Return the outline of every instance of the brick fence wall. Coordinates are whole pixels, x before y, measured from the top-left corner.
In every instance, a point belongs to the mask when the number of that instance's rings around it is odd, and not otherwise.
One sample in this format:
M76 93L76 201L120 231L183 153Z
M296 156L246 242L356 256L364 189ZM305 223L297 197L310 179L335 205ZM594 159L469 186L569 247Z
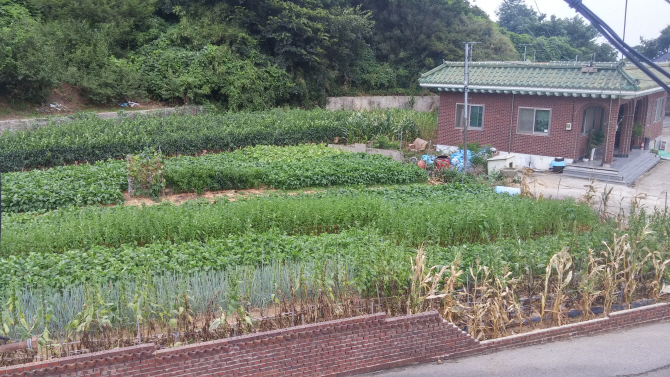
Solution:
M166 377L171 376L336 376L349 375L433 360L454 358L561 340L635 326L641 324L670 319L670 304L657 304L650 306L611 314L609 317L482 342L477 341L442 319L438 312L434 312L402 317L388 318L383 314L372 315L291 328L162 350L158 350L151 344L4 368L0 368L0 377L53 376L63 377L92 376Z

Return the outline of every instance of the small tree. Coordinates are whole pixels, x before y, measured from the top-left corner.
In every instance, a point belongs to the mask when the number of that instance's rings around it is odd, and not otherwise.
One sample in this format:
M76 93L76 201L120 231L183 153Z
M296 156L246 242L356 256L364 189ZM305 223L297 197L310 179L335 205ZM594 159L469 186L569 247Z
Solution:
M155 200L157 200L163 192L165 187L164 172L164 159L161 152L151 148L145 148L145 150L139 154L127 156L128 186L128 191L130 196L148 196Z
M592 158L595 153L595 149L602 145L605 139L605 135L603 131L598 129L592 129L589 135L589 147L590 157Z

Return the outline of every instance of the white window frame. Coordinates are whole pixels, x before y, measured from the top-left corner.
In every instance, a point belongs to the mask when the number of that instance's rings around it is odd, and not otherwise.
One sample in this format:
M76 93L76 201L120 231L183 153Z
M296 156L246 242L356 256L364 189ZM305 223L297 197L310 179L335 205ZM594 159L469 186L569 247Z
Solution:
M468 120L470 121L472 119L471 116L471 111L474 106L483 108L482 109L482 118L481 127L476 127L468 126L468 130L472 130L481 131L483 130L484 121L485 109L485 105L481 104L469 104L470 111ZM458 116L458 109L459 105L464 107L464 103L457 103L456 106L456 117L455 128L458 129L463 129L463 127L460 127L459 124L461 120Z
M550 136L552 119L552 109L550 108L521 107L518 107L517 114L517 128L516 130L517 134L536 136ZM529 109L534 110L533 125L531 132L525 132L519 130L520 115L522 109ZM538 110L541 111L549 111L549 122L547 132L539 132L535 131L536 121L536 114Z
M661 97L656 100L656 106L654 114L654 123L661 121L663 119L665 103L665 97Z

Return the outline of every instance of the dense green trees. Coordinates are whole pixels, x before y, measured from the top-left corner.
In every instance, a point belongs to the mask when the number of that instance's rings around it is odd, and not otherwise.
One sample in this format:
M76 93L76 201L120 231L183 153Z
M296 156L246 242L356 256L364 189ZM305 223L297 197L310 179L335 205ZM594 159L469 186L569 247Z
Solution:
M642 54L651 59L654 59L670 51L670 25L662 30L660 35L656 38L648 39L641 38L641 44L635 48L642 53Z
M267 108L288 103L307 107L322 104L328 95L418 91L417 80L420 73L432 68L443 60L462 59L462 42L474 39L485 43L477 51L478 59L512 59L518 56L509 39L482 11L462 0L95 0L0 0L0 96L35 101L43 100L50 90L64 82L77 87L93 102L109 103L147 97L178 103L213 103L230 110Z
M531 7L525 4L524 0L504 0L497 12L498 24L507 31L507 34L520 53L524 53L524 44L530 44L527 48L528 52L527 59L532 60L534 56L537 61L548 61L573 60L578 56L583 60L589 60L591 55L595 54L595 61L614 61L617 55L616 50L610 45L606 43L598 43L597 38L599 34L594 27L578 16L571 18L559 18L555 16L548 17L544 14L538 13Z

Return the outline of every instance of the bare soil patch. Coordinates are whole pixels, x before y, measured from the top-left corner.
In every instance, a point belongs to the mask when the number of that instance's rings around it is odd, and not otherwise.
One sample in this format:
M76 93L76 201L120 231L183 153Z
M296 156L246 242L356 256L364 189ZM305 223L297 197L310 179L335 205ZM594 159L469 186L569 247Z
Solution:
M274 189L260 188L262 189L232 190L212 191L204 192L203 194L191 193L181 193L177 194L166 191L166 195L161 197L159 201L155 201L149 198L143 197L130 197L126 191L124 194L124 205L137 206L150 205L154 205L166 202L174 204L182 204L187 201L197 199L204 199L212 202L219 198L226 198L230 201L235 201L245 197L265 195L278 191Z

